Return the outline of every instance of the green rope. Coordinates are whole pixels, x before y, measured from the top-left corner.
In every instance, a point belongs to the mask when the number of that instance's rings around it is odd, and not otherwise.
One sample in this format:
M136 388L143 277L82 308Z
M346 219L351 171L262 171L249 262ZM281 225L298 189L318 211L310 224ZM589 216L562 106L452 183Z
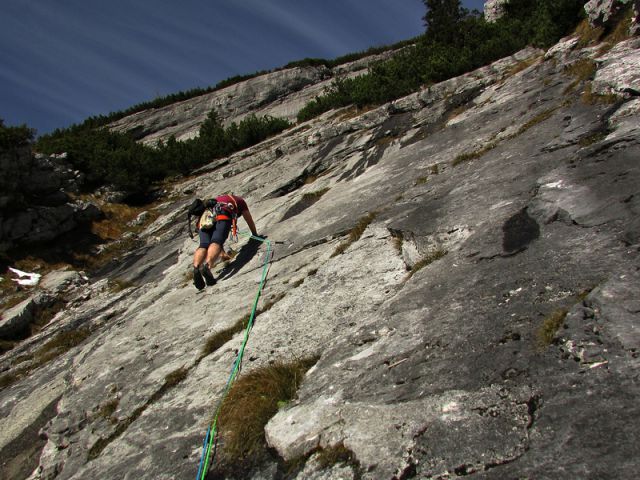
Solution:
M215 446L217 438L217 424L222 404L227 395L233 383L239 374L245 349L257 310L258 302L262 292L268 274L271 255L271 243L268 239L248 234L249 233L239 232L242 236L265 243L267 247L259 288L254 300L249 320L245 329L243 341L240 350L239 350L228 380L222 395L218 402L213 420L207 431L203 445L203 450L197 475L196 480L204 480L209 467L215 456Z

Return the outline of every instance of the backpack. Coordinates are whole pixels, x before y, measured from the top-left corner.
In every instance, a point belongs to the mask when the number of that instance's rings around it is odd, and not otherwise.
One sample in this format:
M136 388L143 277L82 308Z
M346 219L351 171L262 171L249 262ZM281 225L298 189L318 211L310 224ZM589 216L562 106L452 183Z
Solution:
M216 203L214 199L208 201L206 203L202 200L196 197L188 208L187 216L188 230L190 238L193 238L193 234L191 228L191 218L194 217L198 218L197 227L201 229L211 229L215 223L215 214L212 213Z

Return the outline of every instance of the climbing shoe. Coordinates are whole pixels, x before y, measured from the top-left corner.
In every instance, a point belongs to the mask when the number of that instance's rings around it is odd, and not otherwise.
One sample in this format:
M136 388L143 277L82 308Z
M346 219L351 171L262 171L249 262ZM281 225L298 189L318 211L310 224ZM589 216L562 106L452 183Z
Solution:
M193 280L195 287L199 290L201 290L205 288L205 281L199 269L200 268L194 267L193 270Z
M212 286L216 284L216 280L210 270L208 265L206 263L201 266L201 271L202 275L208 286Z

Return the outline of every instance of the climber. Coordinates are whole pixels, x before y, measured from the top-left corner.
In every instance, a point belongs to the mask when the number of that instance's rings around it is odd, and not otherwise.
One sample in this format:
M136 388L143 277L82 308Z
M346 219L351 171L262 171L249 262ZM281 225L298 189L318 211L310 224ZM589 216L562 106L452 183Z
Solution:
M214 221L210 228L201 228L202 217L197 226L200 243L194 254L193 265L193 280L196 288L201 291L206 285L210 286L215 285L216 281L211 271L216 261L221 256L225 259L229 258L223 250L224 243L232 229L235 236L236 218L240 215L244 218L253 236L258 236L255 225L245 200L237 195L225 194L209 200L205 204L206 208L214 213Z

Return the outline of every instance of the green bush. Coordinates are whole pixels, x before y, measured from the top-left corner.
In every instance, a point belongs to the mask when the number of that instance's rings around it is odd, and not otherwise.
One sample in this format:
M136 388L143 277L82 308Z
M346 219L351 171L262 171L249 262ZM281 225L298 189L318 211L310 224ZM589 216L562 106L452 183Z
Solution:
M14 127L9 127L4 125L4 121L0 118L0 149L4 150L21 147L31 143L34 137L35 131L25 125Z

